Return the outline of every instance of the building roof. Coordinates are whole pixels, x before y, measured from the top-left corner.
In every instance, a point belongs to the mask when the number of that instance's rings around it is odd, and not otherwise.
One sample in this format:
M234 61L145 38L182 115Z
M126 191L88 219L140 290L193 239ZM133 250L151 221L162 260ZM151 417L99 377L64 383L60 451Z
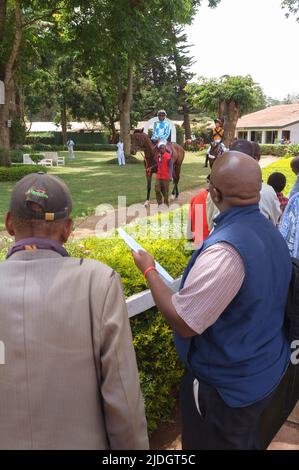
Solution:
M248 128L252 129L261 128L283 128L289 125L299 122L299 102L294 104L281 105L273 106L269 107L260 111L249 114L244 116L239 119L237 125L237 129L242 128Z

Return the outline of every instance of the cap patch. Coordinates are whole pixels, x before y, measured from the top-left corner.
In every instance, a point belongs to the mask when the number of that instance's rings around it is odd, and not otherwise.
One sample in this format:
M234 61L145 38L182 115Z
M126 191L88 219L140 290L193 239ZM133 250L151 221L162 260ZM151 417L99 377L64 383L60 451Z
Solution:
M30 195L30 194L34 196L46 199L50 198L49 197L46 192L46 191L42 189L37 189L31 188L26 192L26 196Z

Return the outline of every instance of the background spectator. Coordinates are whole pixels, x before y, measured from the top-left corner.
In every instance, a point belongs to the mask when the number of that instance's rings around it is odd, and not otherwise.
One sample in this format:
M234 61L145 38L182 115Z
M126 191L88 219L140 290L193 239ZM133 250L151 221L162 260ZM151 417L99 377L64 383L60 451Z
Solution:
M281 212L283 212L287 204L289 199L283 195L283 192L282 192L286 185L286 179L285 175L279 172L273 172L269 177L267 183L269 185L274 189L278 198L280 205Z

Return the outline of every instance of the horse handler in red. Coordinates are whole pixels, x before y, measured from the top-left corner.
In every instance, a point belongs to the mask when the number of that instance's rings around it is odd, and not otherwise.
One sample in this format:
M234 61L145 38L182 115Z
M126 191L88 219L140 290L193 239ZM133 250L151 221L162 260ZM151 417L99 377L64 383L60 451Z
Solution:
M165 205L169 206L169 184L172 177L173 167L173 163L171 154L166 149L167 142L162 140L158 145L159 152L157 156L157 163L158 167L157 169L155 190L156 192L156 197L158 205L162 205L162 197L163 195Z

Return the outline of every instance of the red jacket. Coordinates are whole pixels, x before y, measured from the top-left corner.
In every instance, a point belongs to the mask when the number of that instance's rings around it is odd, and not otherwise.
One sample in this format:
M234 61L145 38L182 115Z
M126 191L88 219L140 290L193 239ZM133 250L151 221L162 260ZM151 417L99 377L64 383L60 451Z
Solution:
M166 180L170 180L172 177L172 157L169 153L169 152L165 151L164 154L158 154L158 165L157 176L156 174L157 179Z
M189 216L191 219L191 229L193 233L193 239L196 244L200 244L208 237L209 233L209 229L207 220L206 207L206 202L208 194L208 190L201 190L198 195L194 196L191 200L190 205Z

